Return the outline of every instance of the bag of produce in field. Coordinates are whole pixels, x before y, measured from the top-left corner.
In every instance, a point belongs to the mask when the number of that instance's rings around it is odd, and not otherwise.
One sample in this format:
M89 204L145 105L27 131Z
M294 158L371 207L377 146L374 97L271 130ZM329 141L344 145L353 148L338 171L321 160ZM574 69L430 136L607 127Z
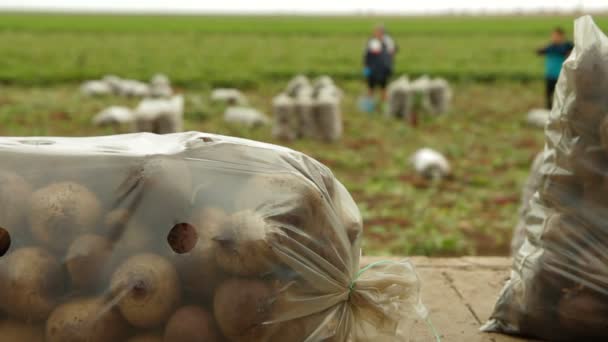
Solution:
M186 341L402 341L414 338L413 323L425 321L425 308L420 304L418 278L408 262L381 262L358 271L363 222L351 196L326 167L303 154L277 146L239 139L199 133L162 135L140 134L91 138L0 138L0 339L8 341L139 341L143 340Z
M328 93L321 93L314 101L313 114L315 124L317 131L315 135L317 138L325 142L334 142L338 140L342 137L343 129L343 124L340 103L340 99Z
M452 91L446 79L440 78L435 78L429 82L429 97L430 107L432 110L432 114L438 115L448 113L450 104L452 97Z
M409 118L413 103L412 94L408 77L404 75L389 84L387 91L388 95L386 116L393 118L400 118L404 119Z
M315 102L313 96L313 88L308 86L304 86L299 89L296 97L294 99L294 110L298 118L299 128L299 132L298 136L304 138L315 138L318 132L317 125L315 121L315 108L314 106Z
M531 207L526 219L526 239L515 257L510 279L503 290L489 321L482 329L533 336L553 341L608 341L608 133L608 39L599 29L590 17L586 16L575 21L575 49L565 63L557 87L553 110L546 128L546 145L543 163L540 169L542 179L538 192L531 201Z
M272 103L273 113L273 122L272 133L275 138L286 141L292 141L298 138L300 122L300 119L296 110L294 100L284 93L281 93L274 98Z

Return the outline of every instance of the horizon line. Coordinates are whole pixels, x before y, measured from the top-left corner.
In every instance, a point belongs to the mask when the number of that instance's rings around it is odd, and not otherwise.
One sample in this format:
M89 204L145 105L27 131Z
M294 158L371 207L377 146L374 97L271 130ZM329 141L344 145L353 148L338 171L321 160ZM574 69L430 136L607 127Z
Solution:
M173 15L196 16L282 16L362 16L397 17L454 16L497 16L520 15L532 16L537 15L543 16L550 15L581 15L585 14L598 15L608 14L608 4L606 8L589 10L550 8L497 10L481 9L458 9L411 11L386 11L364 10L334 11L319 11L307 10L303 11L283 10L270 11L240 10L212 10L190 9L170 9L166 10L156 9L96 9L39 7L39 8L0 7L0 14L9 13L38 14L84 14L89 15L93 14L108 15L155 15L168 16Z

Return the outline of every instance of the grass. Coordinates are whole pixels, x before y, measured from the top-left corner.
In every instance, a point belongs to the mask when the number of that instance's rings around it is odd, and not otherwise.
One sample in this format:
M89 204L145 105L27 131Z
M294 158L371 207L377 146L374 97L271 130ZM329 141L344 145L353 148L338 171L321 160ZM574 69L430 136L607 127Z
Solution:
M254 89L279 80L286 80L296 73L329 74L342 79L356 79L360 77L362 48L373 25L378 22L384 22L402 49L397 57L397 72L415 75L427 73L444 76L454 80L492 81L497 80L536 80L542 77L542 61L534 55L534 50L545 42L551 29L558 24L572 31L572 17L455 17L451 18L281 17L112 16L76 15L34 15L4 13L0 18L0 82L22 85L58 84L96 78L108 73L147 80L153 73L161 71L170 74L176 84L185 87L202 87L230 85ZM602 27L608 27L608 18L600 17L596 19Z
M360 113L356 109L357 96L364 87L358 82L344 81L339 84L346 90L347 96L344 103L345 127L344 139L337 144L325 144L312 141L298 141L287 146L307 153L328 165L351 192L358 204L365 220L364 251L369 254L428 255L507 254L512 228L515 224L520 191L532 158L542 147L543 131L525 126L523 112L542 103L542 83L497 82L491 85L468 82L456 83L454 107L449 115L435 118L425 117L416 130L401 122ZM89 123L92 115L107 106L117 104L134 105L135 101L116 98L88 98L81 96L75 86L63 85L54 87L34 87L12 86L3 88L0 94L0 135L32 135L75 136L121 133L112 129L96 129ZM199 90L185 89L188 102L186 129L244 137L281 144L271 138L270 127L249 130L225 124L221 117L223 108L209 103L207 93ZM434 147L445 153L454 164L455 180L436 184L429 183L417 177L408 164L408 157L420 146ZM255 107L269 111L269 99L280 90L282 83L270 83L265 86L247 93Z

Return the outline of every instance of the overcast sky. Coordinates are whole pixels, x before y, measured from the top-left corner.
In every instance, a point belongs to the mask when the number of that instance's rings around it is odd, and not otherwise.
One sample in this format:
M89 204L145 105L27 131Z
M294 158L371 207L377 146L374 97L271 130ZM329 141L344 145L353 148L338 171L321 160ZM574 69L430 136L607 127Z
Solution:
M549 10L572 10L581 8L586 11L597 10L608 10L608 0L459 0L427 0L423 1L393 0L305 0L159 0L105 0L101 1L91 0L0 0L0 9L42 9L88 11L140 11L163 12L249 12L268 13L279 12L350 13L354 12L401 13L418 13L439 12L449 10L491 11L536 10L542 9Z

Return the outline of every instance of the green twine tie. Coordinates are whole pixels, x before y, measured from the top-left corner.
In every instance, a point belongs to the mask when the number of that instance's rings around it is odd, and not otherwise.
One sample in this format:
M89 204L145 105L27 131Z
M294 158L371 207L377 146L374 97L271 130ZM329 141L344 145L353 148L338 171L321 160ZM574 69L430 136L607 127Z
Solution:
M370 264L362 268L358 271L353 279L349 285L349 293L353 291L356 285L357 280L360 278L363 273L376 266L384 264L394 263L394 261L388 260L382 260Z

